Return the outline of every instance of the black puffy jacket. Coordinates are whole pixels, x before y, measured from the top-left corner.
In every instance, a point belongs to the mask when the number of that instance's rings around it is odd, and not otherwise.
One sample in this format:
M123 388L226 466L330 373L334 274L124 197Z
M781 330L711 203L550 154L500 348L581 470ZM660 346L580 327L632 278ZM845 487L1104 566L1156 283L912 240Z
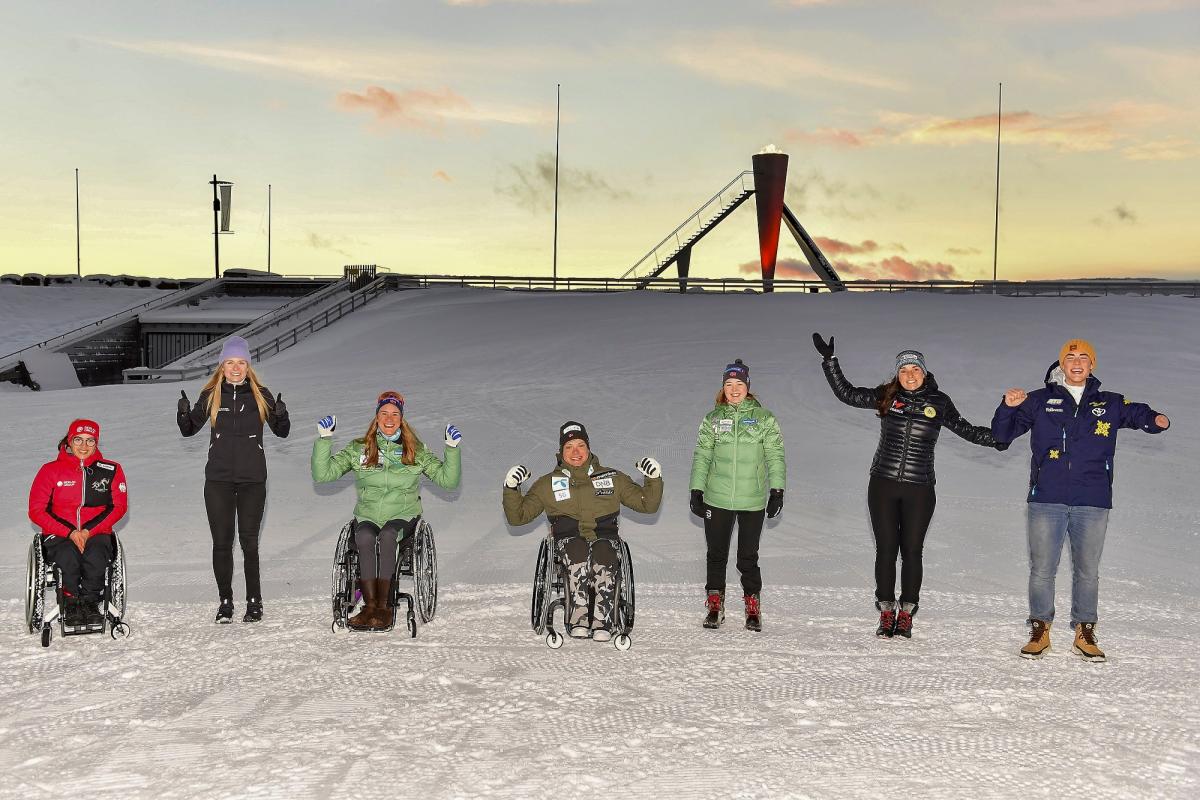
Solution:
M248 382L238 387L222 379L220 403L216 421L210 431L210 441L205 476L208 480L248 483L265 482L267 477L265 454L262 443L263 425ZM202 392L191 411L177 413L178 426L183 436L193 436L209 421L208 405L209 392ZM286 410L281 414L276 413L275 399L266 387L260 387L268 408L266 422L277 437L286 438L290 431L290 420Z
M933 374L929 373L921 387L911 392L902 389L898 391L887 413L880 419L881 433L870 471L872 475L906 483L935 484L934 452L941 428L945 426L962 438L981 446L996 447L990 428L972 425L960 415L949 396L939 390ZM822 366L828 381L838 399L850 406L875 409L880 396L880 388L855 387L846 379L835 357L823 362Z

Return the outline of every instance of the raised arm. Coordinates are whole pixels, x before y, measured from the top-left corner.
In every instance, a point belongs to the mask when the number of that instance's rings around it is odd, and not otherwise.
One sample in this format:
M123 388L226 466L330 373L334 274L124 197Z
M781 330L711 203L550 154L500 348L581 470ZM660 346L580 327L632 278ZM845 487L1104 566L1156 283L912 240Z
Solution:
M505 486L502 491L502 505L508 523L513 526L525 525L538 517L545 510L541 495L544 486L549 480L549 476L544 476L535 481L527 495L522 495L519 488L519 480L516 488ZM510 477L516 471L515 467L510 472Z
M879 397L877 390L872 387L860 387L852 385L843 374L836 356L832 356L822 362L822 368L829 384L835 395L841 402L854 407L867 409L876 407Z
M271 393L264 386L263 391L268 407L266 422L273 433L280 438L287 438L290 432L290 418L287 407L283 400L282 392L278 397L272 397Z
M189 437L196 434L209 419L208 408L209 391L202 391L193 407L189 408L186 393L181 390L181 397L177 404L177 423L182 436Z
M994 414L991 425L992 435L997 442L1009 443L1025 433L1032 427L1039 401L1018 388L1012 388L1006 391L1003 399Z
M351 470L361 451L360 446L352 442L337 453L331 456L332 442L331 437L319 436L314 442L310 463L313 480L318 483L324 483L336 481Z
M444 461L439 459L426 447L422 447L417 457L418 462L423 473L444 490L452 490L458 487L461 475L461 451L456 447L447 446L444 453Z
M637 512L650 514L656 512L660 508L663 492L663 481L661 477L654 478L646 477L643 485L639 485L629 476L622 472L618 471L616 477L616 482L619 500L621 504Z

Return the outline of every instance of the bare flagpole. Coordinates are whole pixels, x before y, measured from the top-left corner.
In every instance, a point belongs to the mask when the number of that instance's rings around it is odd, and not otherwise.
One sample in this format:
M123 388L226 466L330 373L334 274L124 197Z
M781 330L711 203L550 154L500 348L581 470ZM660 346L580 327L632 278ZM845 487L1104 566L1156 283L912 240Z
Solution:
M77 257L77 275L81 277L81 260L80 237L80 211L79 188L79 169L75 167L75 194Z
M997 281L998 239L999 201L1000 171L1000 147L1001 125L1002 95L1002 81L999 86L997 120L997 139L996 162L994 242L993 253L993 282Z
M268 238L267 269L268 273L271 273L271 184L268 184Z
M556 282L557 278L557 251L558 229L558 204L559 182L559 142L561 106L561 85L556 83L556 138L555 161L554 206L552 274ZM553 288L557 288L557 283Z

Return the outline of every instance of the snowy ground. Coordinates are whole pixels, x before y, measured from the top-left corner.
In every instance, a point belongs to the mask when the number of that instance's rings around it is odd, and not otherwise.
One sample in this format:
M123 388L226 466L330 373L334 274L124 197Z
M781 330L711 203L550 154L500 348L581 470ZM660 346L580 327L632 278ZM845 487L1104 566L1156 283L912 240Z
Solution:
M1200 790L1200 660L1186 642L1200 609L1200 505L1195 496L1196 434L1187 398L1200 386L1200 306L1188 298L1016 298L898 295L667 296L647 294L549 296L435 289L388 296L260 367L267 385L285 395L295 423L291 439L267 441L271 479L263 546L267 622L216 628L207 530L200 493L206 438L179 438L172 415L180 384L0 394L7 454L0 489L16 509L0 531L0 663L0 798L90 785L102 796L321 797L372 792L428 797L636 796L693 797L873 797L898 791L930 797L995 796L1194 797ZM1040 662L1022 662L1025 567L1023 505L1029 451L1024 440L1002 455L946 435L939 448L938 509L926 544L925 583L913 641L879 642L872 636L872 546L863 498L878 425L870 413L838 405L825 384L808 334L833 332L848 377L865 385L885 378L898 347L918 347L966 417L984 425L1009 384L1035 388L1064 338L1078 334L1094 341L1105 386L1156 406L1175 422L1161 437L1121 432L1113 512L1102 570L1100 639L1111 661L1095 666L1071 657L1068 632L1055 630L1055 653ZM437 449L446 421L464 429L464 481L458 492L423 492L439 546L442 589L438 618L413 641L401 635L332 635L328 628L328 580L334 539L354 503L351 483L314 487L307 473L315 418L339 414L338 443L361 433L383 388L404 391L412 424ZM622 515L639 577L638 624L631 652L577 641L551 652L527 629L529 582L542 524L508 530L498 506L503 470L520 461L539 474L550 467L558 424L570 417L586 423L599 458L626 471L644 453L663 461L668 489L659 515ZM134 509L121 534L129 554L132 638L123 642L76 636L44 650L22 628L25 550L34 531L22 514L29 482L71 416L87 413L103 424L102 448L128 471ZM739 355L751 365L752 387L781 420L788 448L789 484L785 513L763 533L765 633L701 630L703 532L686 510L687 475L697 422L711 406L723 364ZM1066 616L1069 562L1063 558L1058 611Z
M26 287L0 284L0 356L25 348L103 317L161 296L165 293L156 289L75 285L44 287Z

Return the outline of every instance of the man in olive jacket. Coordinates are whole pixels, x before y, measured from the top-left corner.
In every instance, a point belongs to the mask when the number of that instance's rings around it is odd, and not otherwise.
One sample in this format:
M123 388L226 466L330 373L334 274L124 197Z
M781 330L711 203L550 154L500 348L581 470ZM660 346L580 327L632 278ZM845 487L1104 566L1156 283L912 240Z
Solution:
M660 464L652 458L641 458L635 466L646 477L642 487L623 472L602 466L591 452L586 428L578 422L566 422L560 430L560 451L556 469L534 481L527 494L522 495L518 486L531 475L524 465L514 466L506 477L502 499L505 515L510 525L517 526L529 523L545 512L551 527L556 553L567 569L568 611L567 625L571 636L606 641L610 638L618 561L618 517L621 504L641 513L655 513L660 506L663 492ZM589 608L589 595L594 592L594 608Z

